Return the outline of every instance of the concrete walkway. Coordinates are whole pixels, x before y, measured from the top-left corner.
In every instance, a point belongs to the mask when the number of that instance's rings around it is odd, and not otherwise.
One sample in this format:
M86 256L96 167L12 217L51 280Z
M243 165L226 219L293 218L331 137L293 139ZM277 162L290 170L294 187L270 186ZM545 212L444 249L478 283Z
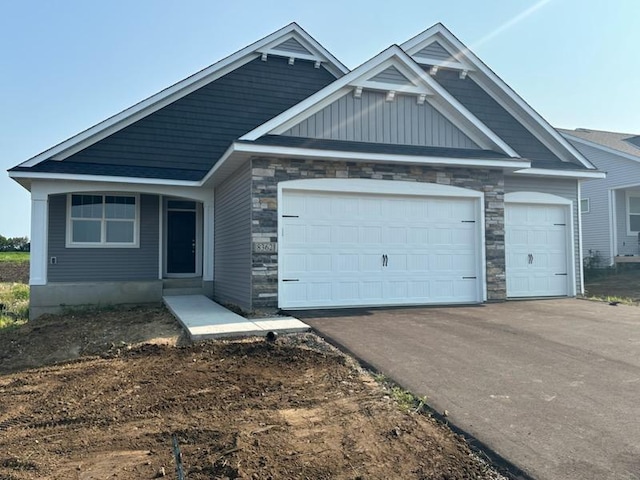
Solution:
M439 412L448 411L448 420L478 439L538 480L640 479L640 308L571 299L511 302L481 306L441 308L371 309L313 312L298 312L300 318L318 331L414 393L427 396L429 404Z
M311 329L306 324L292 317L273 317L250 320L239 315L214 302L203 295L183 295L179 296L163 296L163 302L187 332L192 341L216 338L246 336L264 336L269 332L286 333L303 332Z

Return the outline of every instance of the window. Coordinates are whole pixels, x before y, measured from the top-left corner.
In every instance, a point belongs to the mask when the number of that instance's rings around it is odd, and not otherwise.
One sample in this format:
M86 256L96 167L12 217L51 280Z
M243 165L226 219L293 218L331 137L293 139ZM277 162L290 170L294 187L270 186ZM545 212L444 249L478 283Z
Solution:
M582 213L589 213L590 209L590 203L589 198L582 198L580 201L581 214Z
M68 217L67 246L74 246L97 247L103 246L114 247L138 247L137 231L138 219L138 196L70 194L68 204Z
M631 194L627 194L627 226L628 234L632 235L636 234L640 232L640 192L633 195Z

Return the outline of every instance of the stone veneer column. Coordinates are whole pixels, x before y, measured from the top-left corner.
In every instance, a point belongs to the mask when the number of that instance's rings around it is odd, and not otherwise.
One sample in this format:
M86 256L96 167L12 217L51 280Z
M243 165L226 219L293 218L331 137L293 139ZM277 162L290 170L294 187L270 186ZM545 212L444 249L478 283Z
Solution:
M439 183L485 192L485 225L487 298L491 301L506 299L504 232L504 174L498 170L413 166L297 159L277 159L255 158L251 160L252 180L252 241L254 246L252 259L252 300L254 309L277 309L277 243L278 239L277 188L279 181L320 178L357 178ZM274 253L264 253L256 251L256 244L275 243Z

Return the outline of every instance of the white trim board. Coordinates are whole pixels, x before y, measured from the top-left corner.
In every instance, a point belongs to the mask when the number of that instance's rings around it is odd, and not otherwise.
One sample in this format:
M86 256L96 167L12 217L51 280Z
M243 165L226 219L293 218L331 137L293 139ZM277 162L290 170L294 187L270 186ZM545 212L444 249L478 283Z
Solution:
M559 170L536 168L529 168L514 172L514 174L523 175L549 177L547 176L556 177L595 179L602 179L606 178L606 173L600 171L586 170Z
M20 164L23 167L31 167L47 159L62 160L83 149L141 119L249 62L261 56L258 51L266 45L272 44L286 36L295 34L298 41L306 42L305 47L315 50L318 56L325 59L323 66L336 76L345 75L349 70L330 53L294 22L208 67L165 89L156 94L89 128L43 152Z

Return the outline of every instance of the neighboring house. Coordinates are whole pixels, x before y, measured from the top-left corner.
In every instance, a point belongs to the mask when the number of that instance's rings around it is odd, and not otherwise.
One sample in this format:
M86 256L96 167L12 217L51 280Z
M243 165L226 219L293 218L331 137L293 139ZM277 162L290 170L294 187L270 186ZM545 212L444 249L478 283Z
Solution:
M11 169L9 175L32 192L31 316L59 309L63 304L155 302L182 285L244 310L397 305L476 303L521 297L572 296L582 290L578 209L579 181L604 176L440 23L399 46L393 45L351 72L296 24L291 24L179 83Z
M607 174L605 180L584 181L581 186L581 211L583 238L583 255L595 266L609 266L618 263L640 262L640 135L627 134L578 128L574 130L559 129L578 151L599 169Z

